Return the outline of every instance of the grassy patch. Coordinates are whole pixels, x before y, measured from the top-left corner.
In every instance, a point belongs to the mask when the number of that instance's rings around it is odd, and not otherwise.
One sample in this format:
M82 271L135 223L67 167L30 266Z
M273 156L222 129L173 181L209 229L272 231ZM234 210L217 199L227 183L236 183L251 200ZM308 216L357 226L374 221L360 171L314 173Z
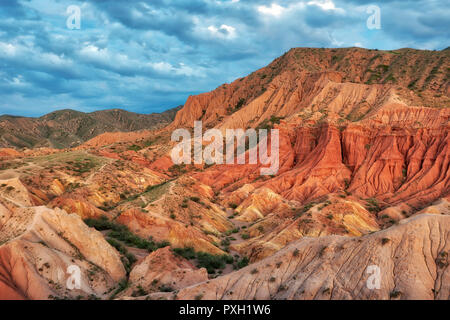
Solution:
M30 162L47 167L52 167L56 165L64 164L69 168L79 172L86 172L99 167L106 163L107 163L111 160L105 158L79 151L74 151L72 152L64 152L50 155L34 157L35 158L27 158L26 161Z
M231 264L234 262L234 258L229 255L213 255L208 253L202 252L197 252L191 247L187 247L185 248L174 248L173 251L175 254L189 260L197 260L197 267L202 268L206 268L209 274L216 273L217 270L223 270L227 264Z
M161 198L162 196L163 195L167 193L170 187L170 183L169 181L156 185L147 187L147 188L143 194L142 194L146 200L150 203L155 201Z
M168 241L156 242L151 239L147 240L140 237L131 232L126 226L110 221L105 217L103 217L99 219L86 219L85 222L89 227L92 227L100 231L111 230L108 234L108 237L118 240L122 242L128 246L146 250L152 252L156 250L170 245Z

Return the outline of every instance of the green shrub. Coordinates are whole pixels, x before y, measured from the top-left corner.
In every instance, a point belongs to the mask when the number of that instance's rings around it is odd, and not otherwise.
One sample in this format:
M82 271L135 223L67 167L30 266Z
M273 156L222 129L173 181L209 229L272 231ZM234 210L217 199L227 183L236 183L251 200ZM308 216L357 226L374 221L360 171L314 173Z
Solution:
M202 299L204 295L203 294L199 294L195 296L195 300L202 300Z
M371 212L377 213L381 211L381 209L378 203L377 199L373 198L370 198L366 200L367 204L367 209Z
M235 267L237 268L235 269L240 269L245 267L248 266L249 262L249 258L248 257L244 257L242 258L237 262Z
M84 220L87 225L96 229L100 231L111 230L108 234L108 237L124 242L127 246L135 247L141 249L145 249L151 252L164 247L165 247L171 244L168 241L156 242L152 240L148 240L141 238L130 231L126 226L110 221L106 217L102 217L99 219L92 219L92 218Z
M117 294L123 291L129 287L129 284L127 279L121 279L123 280L119 281L117 289L115 290L113 294L110 298L111 300L115 298Z
M206 268L209 274L214 273L216 269L224 269L226 265L226 264L230 264L234 262L234 258L232 256L226 255L214 255L207 253L203 252L199 252L198 254L197 252L198 267L201 268Z
M270 121L273 124L278 124L281 122L279 121L283 119L283 117L281 117L271 116Z
M229 206L230 208L235 209L239 206L238 205L234 203L230 203Z
M234 111L237 111L242 108L242 105L243 107L246 101L245 99L241 98L237 103L234 109Z
M225 255L213 255L209 253L203 252L195 252L194 248L190 247L184 248L174 248L172 251L177 255L189 260L196 259L197 261L197 266L200 268L206 268L209 274L215 273L217 269L224 269L227 264L231 264L234 262L234 258L232 256L224 254Z
M136 152L141 150L143 148L137 145L132 145L127 148L127 149L132 151L136 151Z
M401 294L401 292L397 290L393 290L390 294L390 298L398 298Z
M134 292L133 290L132 297L137 297L144 296L148 294L141 285L139 285L138 284L136 292L135 290Z
M187 247L185 248L175 248L171 250L176 254L188 260L195 259L196 255L195 249L191 247Z
M175 290L171 287L166 285L163 285L159 287L159 291L164 292L171 292Z
M127 273L128 275L131 270L131 267L137 260L135 256L127 250L127 248L121 244L121 243L116 240L112 238L106 238L107 242L112 246L122 255L121 258L122 263L124 266Z

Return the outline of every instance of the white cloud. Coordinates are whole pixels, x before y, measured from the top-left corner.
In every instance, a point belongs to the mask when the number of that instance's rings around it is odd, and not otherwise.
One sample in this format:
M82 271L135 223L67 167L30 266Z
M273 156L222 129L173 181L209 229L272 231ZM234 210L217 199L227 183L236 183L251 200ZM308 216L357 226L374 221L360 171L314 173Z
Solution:
M234 27L223 24L218 28L212 25L207 28L212 34L218 37L223 38L228 38L230 39L235 37L236 35L236 30Z
M7 56L13 56L16 54L17 50L16 46L15 46L12 44L8 43L0 42L0 53L1 53Z
M267 15L271 15L277 17L281 16L284 12L287 9L275 3L272 3L270 7L266 6L258 6L258 8L257 8L260 13Z
M153 63L151 62L146 64L146 66L151 68L161 73L162 74L174 74L186 76L191 76L202 77L206 76L204 70L201 70L197 68L197 70L191 67L186 65L183 63L179 63L178 66L174 66L171 64L167 62L159 62Z
M311 6L317 6L326 11L333 10L341 12L345 12L345 10L341 8L337 8L332 0L312 0L307 3L307 4Z

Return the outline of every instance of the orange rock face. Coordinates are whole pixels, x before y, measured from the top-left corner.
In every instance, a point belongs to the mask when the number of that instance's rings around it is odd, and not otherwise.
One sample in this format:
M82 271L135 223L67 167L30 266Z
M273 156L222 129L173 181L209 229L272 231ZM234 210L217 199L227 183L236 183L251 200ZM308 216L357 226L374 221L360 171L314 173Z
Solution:
M127 226L130 230L144 238L151 237L159 241L169 241L173 246L178 248L191 247L198 251L208 252L214 254L223 254L222 250L212 244L212 240L198 229L173 220L173 219L162 216L158 214L149 213L145 213L139 210L133 209L122 213L117 219L117 222Z
M281 164L278 176L265 181L259 180L259 167L248 165L225 165L211 168L201 173L194 173L195 177L204 183L212 185L216 189L232 190L252 181L254 186L268 188L289 200L296 200L303 203L327 194L344 191L366 198L376 197L380 200L392 205L405 202L412 206L419 207L446 195L449 193L449 128L448 121L450 114L450 109L436 110L422 110L418 108L402 106L388 113L382 110L360 124L349 124L341 133L339 127L331 123L311 127L288 122L282 128L280 124L281 145L279 155ZM433 117L433 124L429 127L398 127L398 117L403 117L403 123L408 123L413 116L417 123ZM380 123L378 119L385 119Z
M92 204L86 201L82 198L76 199L78 198L59 197L54 199L50 202L48 204L49 207L53 208L57 207L63 209L67 212L71 213L75 213L83 219L92 218L98 218L109 215L104 211L96 207Z
M166 247L158 250L149 255L132 269L129 279L131 283L131 287L121 295L128 295L135 296L139 294L138 286L141 291L140 295L144 295L147 293L158 291L163 287L175 290L179 289L203 282L208 280L208 274L205 268L198 269L187 260L174 255L171 251L170 247Z
M21 153L14 149L8 148L0 148L0 158L13 158L22 156L22 153Z

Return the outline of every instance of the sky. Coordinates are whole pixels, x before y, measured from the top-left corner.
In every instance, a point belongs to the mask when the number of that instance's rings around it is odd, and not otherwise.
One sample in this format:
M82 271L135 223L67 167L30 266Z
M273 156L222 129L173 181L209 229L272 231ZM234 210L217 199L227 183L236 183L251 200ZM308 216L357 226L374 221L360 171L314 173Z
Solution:
M25 116L39 116L57 110L68 108L86 112L104 109L120 108L139 113L159 112L184 104L189 96L212 90L221 85L247 75L264 66L293 47L360 47L387 50L409 47L418 49L441 50L450 46L450 0L385 0L381 1L351 0L308 0L304 1L284 0L86 0L0 0L0 113Z

